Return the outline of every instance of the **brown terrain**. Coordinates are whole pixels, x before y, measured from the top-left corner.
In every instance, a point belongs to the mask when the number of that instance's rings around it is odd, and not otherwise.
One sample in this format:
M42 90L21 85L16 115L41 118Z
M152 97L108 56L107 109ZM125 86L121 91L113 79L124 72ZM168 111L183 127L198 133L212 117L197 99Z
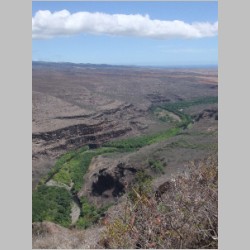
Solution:
M166 124L162 125L149 114L148 110L152 104L182 100L198 97L217 95L217 71L212 69L194 69L190 70L142 68L89 65L79 64L33 63L32 83L33 87L33 115L32 120L33 130L32 134L33 146L32 158L33 162L33 186L50 169L57 157L66 151L86 145L95 146L114 138L130 136L157 131L166 128Z
M114 140L155 133L170 128L173 123L163 122L158 118L167 116L175 122L179 122L180 118L175 114L165 110L160 110L156 115L151 112L151 108L162 104L208 97L218 96L217 69L176 69L80 64L33 62L32 71L33 101L32 130L32 165L33 189L38 184L39 180L47 174L55 164L57 158L70 150L77 149L87 145L92 149L100 147L105 143ZM176 136L165 140L145 146L132 152L99 155L93 158L84 179L84 184L77 194L77 199L83 196L91 203L98 207L112 202L117 205L108 210L114 212L119 204L118 199L133 181L136 172L141 169L146 169L154 176L153 185L157 191L173 176L188 170L186 166L191 161L197 161L209 155L213 149L217 150L218 112L218 104L202 104L185 108L185 113L193 117L193 125ZM51 222L35 222L33 226L33 248L96 248L104 225L95 226L81 232L76 229L67 229ZM154 172L150 163L150 158L159 162L164 166L164 172L160 173ZM76 204L72 210L72 225L77 221L80 211ZM45 185L64 187L69 190L69 186L50 180Z

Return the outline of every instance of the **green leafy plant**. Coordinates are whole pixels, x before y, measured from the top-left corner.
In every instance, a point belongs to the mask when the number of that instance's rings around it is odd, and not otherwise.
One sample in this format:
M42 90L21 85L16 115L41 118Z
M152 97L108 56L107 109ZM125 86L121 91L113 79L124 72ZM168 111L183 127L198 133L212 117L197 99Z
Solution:
M97 208L93 205L89 203L86 197L82 197L81 200L81 213L80 217L77 222L76 226L79 228L83 228L85 229L92 225L92 224L97 222L102 216L104 216L105 211L110 207L110 204L102 207L101 208Z
M149 166L157 173L165 174L164 173L164 165L160 162L162 161L151 159L149 159L148 162Z
M50 187L45 185L41 185L33 192L32 199L32 222L39 221L51 221L62 225L63 226L68 227L71 222L70 212L71 214L71 195L66 189L58 187Z

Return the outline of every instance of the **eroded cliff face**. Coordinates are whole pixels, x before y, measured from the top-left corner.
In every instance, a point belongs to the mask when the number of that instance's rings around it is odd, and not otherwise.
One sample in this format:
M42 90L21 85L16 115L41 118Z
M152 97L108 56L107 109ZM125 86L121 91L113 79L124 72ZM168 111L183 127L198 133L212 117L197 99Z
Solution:
M203 111L198 114L194 116L195 121L197 122L201 120L202 119L204 119L215 118L213 119L218 120L218 110L217 106L215 109L214 107L209 109L204 109Z

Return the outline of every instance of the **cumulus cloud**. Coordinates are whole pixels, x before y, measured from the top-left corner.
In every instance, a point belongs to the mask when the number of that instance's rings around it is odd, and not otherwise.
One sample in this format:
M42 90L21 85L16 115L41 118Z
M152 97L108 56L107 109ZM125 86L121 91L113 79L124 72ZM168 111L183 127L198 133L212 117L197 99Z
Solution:
M199 38L216 36L218 31L218 22L213 23L205 22L198 22L190 24L179 20L172 20L174 21L152 19L147 15L142 15L138 14L134 15L116 14L108 14L96 12L95 13L85 12L70 13L69 11L63 10L51 13L49 10L39 10L32 19L32 39L44 39L62 36L67 36L84 33L99 35L103 34L107 35L122 36L144 37L156 39L181 38Z

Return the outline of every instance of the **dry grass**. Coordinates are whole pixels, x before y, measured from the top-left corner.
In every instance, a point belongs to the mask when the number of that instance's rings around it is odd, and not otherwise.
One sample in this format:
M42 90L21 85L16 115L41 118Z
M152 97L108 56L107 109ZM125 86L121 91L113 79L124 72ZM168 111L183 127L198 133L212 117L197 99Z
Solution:
M187 174L178 176L164 184L157 192L152 192L150 196L148 193L138 192L138 189L132 189L136 198L132 200L128 198L122 209L119 212L107 225L106 230L100 243L103 248L163 248L167 249L204 248L218 248L218 169L217 154L202 161L190 164L190 170Z
M103 225L97 225L92 227L85 230L82 230L74 228L69 229L58 225L52 222L36 222L32 224L32 248L35 249L93 249L98 248L97 244L103 231L104 227Z
M35 249L73 249L84 248L83 244L84 240L84 231L70 230L62 227L51 222L43 222L41 223L33 223L32 226L32 248Z

